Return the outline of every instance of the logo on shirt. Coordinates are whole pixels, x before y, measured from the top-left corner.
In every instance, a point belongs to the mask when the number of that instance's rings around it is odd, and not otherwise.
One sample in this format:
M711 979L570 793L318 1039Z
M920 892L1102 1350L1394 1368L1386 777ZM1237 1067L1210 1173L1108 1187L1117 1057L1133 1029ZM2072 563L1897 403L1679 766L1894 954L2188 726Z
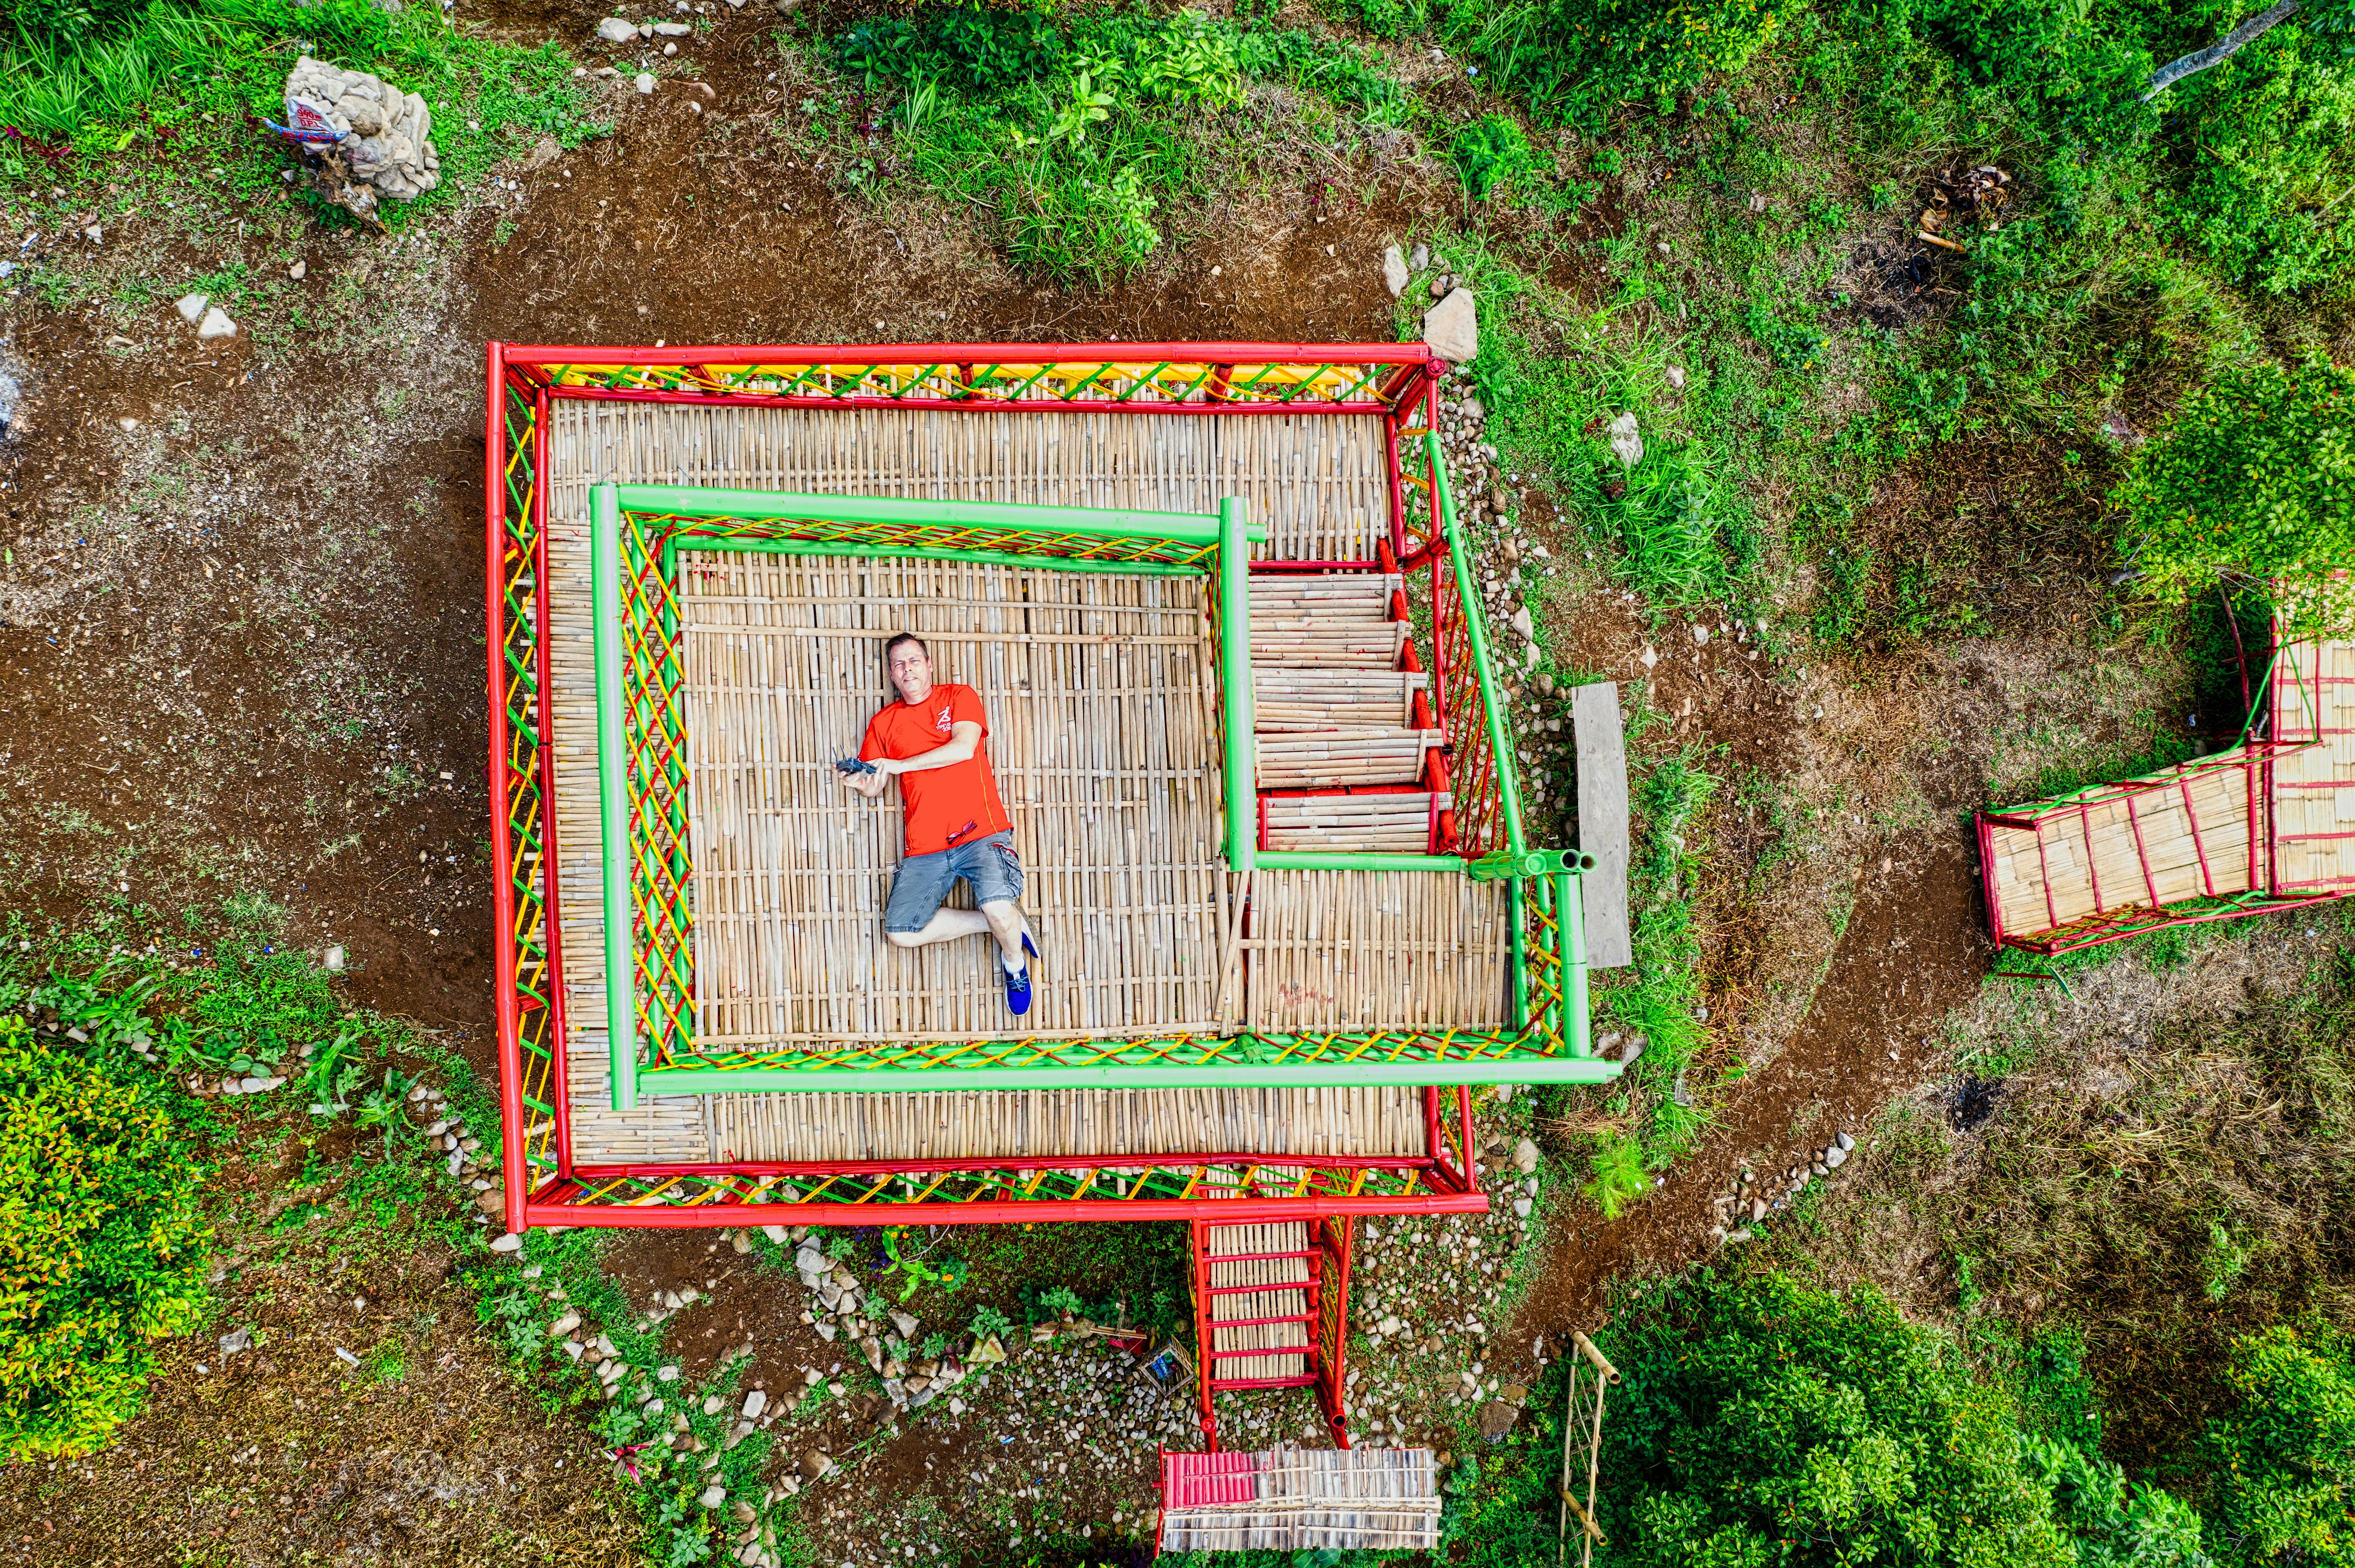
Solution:
M944 731L952 728L952 709L948 706L943 706L936 719L936 727Z

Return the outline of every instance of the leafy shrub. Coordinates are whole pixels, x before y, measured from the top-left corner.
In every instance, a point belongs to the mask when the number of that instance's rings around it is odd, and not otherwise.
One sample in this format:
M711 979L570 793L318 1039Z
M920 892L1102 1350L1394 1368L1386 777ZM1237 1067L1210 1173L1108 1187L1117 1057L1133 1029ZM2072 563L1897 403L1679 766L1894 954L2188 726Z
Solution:
M1455 139L1450 155L1468 191L1475 199L1487 199L1499 185L1508 187L1544 171L1544 165L1532 149L1518 123L1507 117L1489 113L1465 128Z
M1326 8L1331 14L1357 24L1377 37L1393 39L1427 30L1431 20L1430 0L1328 0Z
M1784 0L1471 0L1452 9L1448 22L1453 43L1477 64L1500 91L1520 97L1540 116L1597 127L1615 104L1626 99L1666 102L1699 87L1709 74L1737 72L1776 31Z
M2225 1562L2250 1564L2355 1564L2355 1374L2346 1340L2326 1328L2304 1335L2279 1324L2236 1343L2228 1377L2242 1402L2232 1413L2211 1423L2205 1439L2216 1488L2210 1540Z
M2233 279L2269 293L2281 294L2328 283L2343 272L2350 258L2346 224L2332 221L2329 205L2355 177L2349 149L2355 141L2355 75L2335 59L2316 59L2317 47L2299 47L2294 29L2282 27L2227 63L2173 90L2172 108L2185 118L2180 133L2199 150L2186 168L2185 183L2170 205L2175 232L2218 262Z
M1613 1397L1610 1441L1603 1446L1604 1530L1630 1562L1662 1564L2005 1564L2011 1568L2069 1564L2075 1554L2052 1519L2048 1491L2026 1465L2008 1395L1972 1381L1942 1342L1906 1323L1885 1298L1866 1289L1843 1297L1803 1286L1778 1274L1735 1281L1703 1275L1597 1336L1625 1381Z
M2203 1550L2200 1516L2189 1503L2156 1487L2131 1485L2121 1467L2069 1443L2030 1437L2023 1446L2026 1473L2051 1494L2054 1519L2073 1541L2078 1568L2211 1568L2211 1560Z
M2228 371L2182 407L2161 438L2147 448L2115 499L2129 518L2133 540L2126 549L2156 593L2174 599L2211 591L2218 574L2252 581L2281 580L2285 612L2302 624L2344 625L2355 615L2355 584L2328 575L2355 564L2355 373L2315 353L2286 367L2266 361Z
M209 1229L197 1209L197 1174L174 1140L168 1120L133 1083L115 1078L91 1061L34 1037L21 1019L0 1019L0 1433L12 1457L84 1453L101 1444L137 1406L152 1364L147 1339L186 1331L199 1320L205 1299L199 1272Z
M1648 1192L1651 1184L1641 1145L1632 1138L1612 1133L1602 1137L1590 1156L1591 1179L1581 1193L1595 1205L1606 1220L1616 1220L1626 1207Z

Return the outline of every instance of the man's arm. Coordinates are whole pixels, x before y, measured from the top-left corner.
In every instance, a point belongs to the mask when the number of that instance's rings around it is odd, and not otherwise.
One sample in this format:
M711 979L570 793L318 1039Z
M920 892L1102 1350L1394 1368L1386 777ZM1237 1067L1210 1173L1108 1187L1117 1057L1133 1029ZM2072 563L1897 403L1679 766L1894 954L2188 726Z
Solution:
M969 760L975 754L984 732L981 723L961 720L952 724L950 741L932 750L907 759L869 758L875 772L853 776L847 781L851 788L868 798L879 797L889 778L899 773L936 770Z

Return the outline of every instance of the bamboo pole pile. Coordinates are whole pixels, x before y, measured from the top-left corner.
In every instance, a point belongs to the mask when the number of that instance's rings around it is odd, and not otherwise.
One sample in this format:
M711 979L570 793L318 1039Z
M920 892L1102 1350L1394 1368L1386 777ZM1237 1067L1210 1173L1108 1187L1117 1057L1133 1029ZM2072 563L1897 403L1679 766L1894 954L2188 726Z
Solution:
M1262 869L1258 874L1248 932L1241 944L1248 957L1247 1018L1252 1029L1273 1033L1358 1031L1410 1027L1475 1028L1500 1026L1507 1019L1510 934L1506 884L1443 872Z
M1252 1455L1251 1497L1225 1503L1193 1499L1183 1477L1182 1461L1194 1456L1169 1455L1165 1461L1164 1508L1159 1548L1162 1552L1342 1550L1427 1551L1437 1546L1440 1509L1434 1454L1429 1449L1317 1450L1282 1448Z
M1212 1329L1213 1377L1220 1380L1305 1377L1311 1337L1305 1321L1253 1322L1250 1319L1298 1317L1308 1312L1308 1261L1303 1256L1254 1256L1250 1254L1305 1253L1309 1244L1305 1221L1212 1226L1209 1227L1209 1284L1213 1291L1208 1316ZM1257 1351L1265 1353L1232 1356L1231 1351Z
M1452 808L1452 796L1447 791L1345 795L1271 796L1263 801L1266 848L1273 850L1424 853L1430 851L1433 815Z

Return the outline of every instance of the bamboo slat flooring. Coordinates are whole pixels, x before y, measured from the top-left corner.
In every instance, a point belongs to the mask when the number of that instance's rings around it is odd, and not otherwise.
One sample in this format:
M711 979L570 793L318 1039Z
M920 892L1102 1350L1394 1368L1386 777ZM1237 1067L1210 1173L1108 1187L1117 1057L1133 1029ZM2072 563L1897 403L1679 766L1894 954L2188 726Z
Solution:
M2282 648L2275 675L2271 737L2302 745L2298 751L2277 756L2270 771L2275 834L2273 868L2275 891L2308 893L2355 889L2355 641L2291 643Z
M1250 919L1241 947L1251 956L1246 996L1249 1026L1267 1032L1339 1032L1398 1027L1480 1028L1504 1025L1509 964L1509 920L1506 884L1435 872L1257 870Z
M1205 724L1215 678L1198 579L1084 573L974 563L690 551L680 553L691 811L698 1043L708 1047L995 1037L1013 1031L994 943L976 937L906 951L883 941L881 923L902 840L897 785L872 802L853 794L831 763L856 753L869 719L891 701L881 649L902 630L928 636L937 680L974 687L987 715L986 752L1009 816L1027 884L1020 901L1041 947L1024 1037L1112 1037L1211 1030L1223 920L1220 772ZM951 905L973 908L970 884L958 883Z
M1996 826L1989 829L1998 902L2005 933L2025 937L2047 932L2096 913L2135 907L2154 908L2196 897L2230 895L2262 884L2263 796L2256 794L2260 860L2255 884L2251 876L2252 780L2258 768L2212 758L2115 785L2094 800L2045 816L2033 829Z
M1266 846L1270 850L1426 853L1430 850L1433 813L1453 808L1451 793L1413 792L1378 795L1272 796L1263 802Z
M1173 1495L1184 1488L1213 1493L1214 1488L1166 1484L1159 1549L1165 1552L1345 1550L1426 1551L1437 1546L1441 1507L1433 1453L1428 1448L1346 1450L1279 1449L1245 1456L1214 1456L1218 1460L1250 1459L1252 1472L1221 1488L1248 1493L1232 1502L1192 1501ZM1164 1470L1176 1469L1192 1456L1167 1456Z
M1308 1313L1308 1262L1302 1256L1252 1256L1257 1254L1305 1253L1308 1249L1307 1226L1302 1221L1209 1226L1209 1285L1214 1292L1208 1305L1213 1341L1204 1351L1267 1351L1263 1354L1220 1356L1212 1363L1213 1379L1293 1378L1306 1374L1306 1351L1313 1340L1305 1321L1250 1322L1253 1319L1298 1317Z
M549 564L552 805L567 1019L567 1110L576 1159L586 1166L751 1157L890 1159L950 1147L941 1135L959 1129L971 1155L1201 1152L1198 1137L1239 1152L1424 1152L1415 1091L1176 1091L1106 1095L1095 1091L996 1095L863 1094L647 1097L627 1115L609 1109L588 543L588 486L608 481L1213 512L1220 496L1241 494L1273 531L1264 553L1298 559L1366 559L1386 529L1387 480L1379 421L1345 416L1156 417L1094 413L755 409L558 400L549 419ZM942 1116L942 1100L970 1107Z
M1421 672L1321 667L1298 667L1255 663L1253 670L1254 723L1257 732L1316 731L1379 726L1404 726L1412 722L1413 693L1425 688L1428 677Z
M813 1162L897 1157L913 1158L1050 1158L1228 1153L1275 1156L1357 1155L1419 1157L1426 1152L1422 1092L1413 1088L1220 1089L1156 1091L1066 1090L1032 1092L844 1093L716 1096L714 1134L729 1158Z

